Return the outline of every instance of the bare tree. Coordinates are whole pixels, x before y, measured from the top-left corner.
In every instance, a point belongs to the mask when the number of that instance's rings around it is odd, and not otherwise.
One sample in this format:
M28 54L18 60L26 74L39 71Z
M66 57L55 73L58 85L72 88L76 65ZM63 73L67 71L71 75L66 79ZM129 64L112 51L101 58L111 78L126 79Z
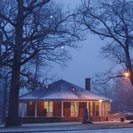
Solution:
M111 58L115 63L123 66L124 71L127 70L130 74L130 79L132 86L133 84L133 63L132 52L133 44L132 46L133 40L133 24L132 26L133 20L133 1L131 0L109 0L111 1L103 0L94 0L96 1L90 0L81 0L82 2L81 6L78 10L77 14L77 21L82 30L88 30L97 35L102 39L106 39L107 38L109 43L103 48L103 52L105 56Z
M106 82L107 79L105 80L104 81L105 75L104 76L102 72L101 74L99 73L95 75L92 81L92 87L93 85L92 89L93 88L92 90L93 92L106 97L111 98L112 96L112 92L113 94L112 89L112 83L110 82Z
M0 28L2 32L3 36L2 47L2 54L0 57L0 65L4 67L5 66L9 66L11 69L11 79L10 92L9 103L8 116L6 124L8 126L15 126L19 125L18 108L18 104L20 81L20 73L23 65L25 65L38 54L41 56L43 61L49 60L54 61L63 61L66 59L65 54L67 51L62 47L74 47L73 43L79 39L78 33L75 31L72 15L68 14L62 10L59 6L55 4L50 2L50 0L1 0L0 5Z

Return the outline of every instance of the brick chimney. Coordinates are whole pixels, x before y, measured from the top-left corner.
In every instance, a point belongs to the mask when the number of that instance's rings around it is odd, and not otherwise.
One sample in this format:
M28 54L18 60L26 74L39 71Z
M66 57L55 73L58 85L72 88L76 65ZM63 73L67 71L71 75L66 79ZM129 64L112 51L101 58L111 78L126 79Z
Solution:
M86 78L85 81L85 89L89 91L90 91L90 81L91 79L90 78Z

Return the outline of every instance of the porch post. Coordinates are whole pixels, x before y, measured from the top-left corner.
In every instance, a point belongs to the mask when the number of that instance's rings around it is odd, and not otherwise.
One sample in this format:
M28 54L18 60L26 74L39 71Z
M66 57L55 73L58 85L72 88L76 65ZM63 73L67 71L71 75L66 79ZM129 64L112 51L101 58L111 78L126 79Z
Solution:
M35 112L34 117L37 117L37 101L35 101Z
M87 100L87 110L89 110L89 102Z
M76 106L76 100L74 103L74 116L77 117Z
M48 101L48 117L50 117L50 101Z
M63 111L64 113L64 104L63 106L64 102L62 101L61 101L61 115L62 119L64 116Z
M102 110L101 110L102 108L101 105L102 107L101 103L102 105L102 101L100 99L99 101L99 116L102 116Z
M88 115L90 118L89 114L90 110L89 109L89 102L87 100L87 107Z

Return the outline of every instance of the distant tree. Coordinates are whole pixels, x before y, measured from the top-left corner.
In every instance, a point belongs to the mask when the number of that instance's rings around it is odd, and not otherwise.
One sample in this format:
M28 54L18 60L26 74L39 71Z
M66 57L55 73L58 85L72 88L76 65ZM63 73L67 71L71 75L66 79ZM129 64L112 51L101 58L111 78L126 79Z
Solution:
M32 91L41 87L47 86L48 82L55 80L55 75L51 73L51 69L53 68L53 62L55 65L56 61L57 61L62 64L62 62L64 67L64 64L63 62L67 63L64 61L69 58L68 57L67 54L63 53L62 53L63 55L62 56L66 55L65 56L65 58L63 57L64 58L60 57L62 58L62 60L58 59L56 59L51 62L50 59L46 59L49 61L44 61L42 57L41 58L39 54L38 54L25 65L24 64L21 70L21 75L20 86L23 90L23 88L27 88L30 91ZM65 50L60 50L63 51ZM63 60L63 58L65 59ZM52 66L51 64L52 62Z
M103 73L99 74L98 73L94 79L96 79L93 82L93 88L92 86L93 90L92 91L99 94L103 96L105 96L111 99L112 101L111 106L111 110L114 112L132 112L133 110L133 98L132 100L133 94L133 90L132 92L133 87L130 82L130 80L126 77L120 77L115 79L111 77L111 79L109 78L105 78L106 75L103 75ZM112 82L108 82L108 80L112 80ZM108 73L107 74L108 76Z
M112 84L110 82L104 83L100 82L102 81L101 77L98 76L97 78L96 76L94 81L92 81L92 89L93 87L92 91L97 94L103 96L110 98L112 97L112 92L113 94L112 88Z
M107 38L109 43L105 46L102 50L105 55L105 57L107 57L111 59L117 64L122 65L122 68L130 73L130 79L132 86L133 84L133 58L132 54L133 46L133 8L133 1L131 0L94 0L80 0L83 2L77 12L77 16L76 20L78 23L76 24L80 26L83 31L87 31L88 30L97 35L102 39L106 39Z
M0 28L2 32L3 36L3 40L1 44L2 49L1 50L0 62L0 66L4 67L7 66L10 68L11 72L10 94L9 99L9 103L8 116L6 124L8 126L16 126L19 124L18 109L19 88L20 86L20 75L22 68L22 66L27 65L38 53L44 63L46 60L57 61L64 61L66 58L67 48L64 49L65 46L74 47L73 42L79 39L78 33L75 30L72 15L68 14L61 9L58 5L53 3L48 0L1 0L0 5Z
M113 95L112 96L112 111L117 112L132 112L133 110L133 101L132 96L133 98L133 90L132 92L133 86L130 84L129 80L125 79L119 79L118 81L117 79L112 88Z

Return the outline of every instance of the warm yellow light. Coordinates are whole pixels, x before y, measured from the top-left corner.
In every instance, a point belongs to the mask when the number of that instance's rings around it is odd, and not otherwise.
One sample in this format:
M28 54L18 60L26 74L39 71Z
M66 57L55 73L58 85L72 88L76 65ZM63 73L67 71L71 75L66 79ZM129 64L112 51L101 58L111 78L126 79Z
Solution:
M125 72L124 75L125 77L129 77L130 76L129 72Z
M30 100L29 104L32 105L32 102Z
M99 100L100 104L103 100L101 99Z

